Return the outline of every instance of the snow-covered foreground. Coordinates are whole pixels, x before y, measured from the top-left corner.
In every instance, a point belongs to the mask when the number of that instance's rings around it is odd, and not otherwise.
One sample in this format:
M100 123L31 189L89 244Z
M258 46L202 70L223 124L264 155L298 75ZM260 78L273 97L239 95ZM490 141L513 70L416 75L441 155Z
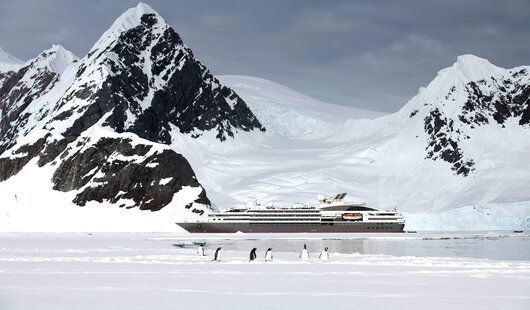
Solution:
M461 257L439 257L352 253L343 255L331 249L331 261L324 263L317 261L313 241L326 242L314 236L306 240L296 239L298 243L308 242L311 254L309 263L299 261L296 247L288 237L273 240L257 236L254 240L244 236L205 237L207 257L196 256L194 242L200 240L191 235L144 234L3 234L0 237L0 309L275 309L405 309L528 309L530 302L530 260L492 260ZM258 249L259 262L248 263L244 240L262 245L268 243L289 245L293 249L274 251L274 262L263 263L263 248ZM221 262L211 262L211 256L214 248L221 244L226 248ZM386 236L374 238L363 236L362 238L375 246ZM409 235L395 235L386 241L404 242ZM354 243L356 239L343 240ZM506 242L495 238L494 242ZM477 239L480 243L490 241ZM527 241L521 245L528 247Z

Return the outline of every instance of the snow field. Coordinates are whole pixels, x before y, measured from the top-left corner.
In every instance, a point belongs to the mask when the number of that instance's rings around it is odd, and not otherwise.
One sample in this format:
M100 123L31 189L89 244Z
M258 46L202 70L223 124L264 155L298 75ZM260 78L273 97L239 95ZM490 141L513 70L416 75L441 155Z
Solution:
M195 254L196 246L191 242L175 247L172 242L156 235L136 234L119 235L103 234L2 234L0 250L0 309L90 309L98 308L127 309L280 309L300 307L306 309L386 309L390 306L400 309L525 309L530 301L530 261L505 261L448 257L422 257L331 253L331 261L323 263L317 261L317 253L310 253L310 262L300 262L297 252L274 252L274 262L263 262L264 249L258 249L258 261L248 263L248 251L228 250L223 253L223 261L212 262L215 241L206 247L207 256L201 257Z

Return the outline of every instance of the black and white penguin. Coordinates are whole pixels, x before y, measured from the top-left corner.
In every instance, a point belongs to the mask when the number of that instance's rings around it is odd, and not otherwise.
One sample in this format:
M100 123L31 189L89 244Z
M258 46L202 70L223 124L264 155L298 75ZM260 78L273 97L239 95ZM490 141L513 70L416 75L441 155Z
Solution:
M257 248L253 248L250 252L249 259L249 261L254 261L257 257L257 256L256 252Z
M222 249L221 247L218 247L215 252L213 261L219 261L221 259Z
M329 259L328 247L325 247L324 250L323 250L320 252L319 259L324 262L327 262Z
M309 260L309 256L306 246L306 244L304 244L304 247L300 254L300 256L301 260L305 261Z
M268 248L268 250L266 252L265 257L265 261L271 261L273 260L272 249L273 248Z
M197 250L197 255L200 256L205 256L205 254L204 250L203 245L199 245L198 249Z

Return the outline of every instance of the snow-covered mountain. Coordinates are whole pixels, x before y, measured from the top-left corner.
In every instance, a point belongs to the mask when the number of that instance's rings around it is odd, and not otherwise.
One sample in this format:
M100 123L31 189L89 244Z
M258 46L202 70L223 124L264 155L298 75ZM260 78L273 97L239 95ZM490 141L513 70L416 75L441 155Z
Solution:
M171 143L171 130L200 136L202 131L215 130L220 141L232 136L236 131L263 130L262 126L243 101L231 90L221 85L200 62L195 59L191 50L183 44L178 34L149 6L140 3L137 7L130 9L117 19L92 48L86 57L82 60L71 87L64 95L59 105L61 112L49 122L59 122L65 127L64 136L73 138L101 119L105 125L119 132L128 131L148 140L167 144Z
M440 229L446 227L474 229L522 227L530 227L530 195L528 190L530 182L530 168L526 159L530 153L530 132L528 121L530 90L529 67L519 67L508 70L494 66L486 60L470 55L459 56L452 66L439 72L436 78L413 98L398 112L371 122L369 135L355 133L368 128L353 120L347 122L339 132L327 142L354 145L362 141L370 141L370 147L360 154L372 161L378 175L376 187L379 193L379 205L388 207L395 205L404 211L425 214L414 219L415 226Z
M427 158L434 160L440 159L450 164L453 171L457 174L466 176L475 169L474 154L484 142L492 142L492 135L502 135L513 136L517 131L525 133L530 124L530 85L528 67L521 67L507 70L494 66L486 60L472 55L459 56L456 63L451 67L440 71L436 79L424 90L409 102L401 111L399 117L404 118L404 114L409 113L410 118L420 119L424 129L428 136ZM464 150L470 144L469 150Z
M241 132L254 131L262 133L265 129L240 97L230 89L222 85L194 56L191 50L183 44L179 36L155 10L141 3L120 16L95 44L87 55L80 60L58 45L45 51L8 77L4 82L0 91L1 130L0 151L0 177L3 199L10 206L25 205L18 200L34 194L23 186L39 175L48 174L31 190L40 193L43 203L51 203L46 197L58 196L51 188L69 194L52 203L68 207L92 205L116 208L120 207L156 211L166 208L174 211L160 213L172 227L177 216L201 215L210 208L210 202L188 162L177 150L169 146L174 136L186 135L196 139L204 134L213 135L219 141L231 139ZM138 230L156 230L155 226L138 227ZM12 217L12 212L5 212L5 218ZM122 211L124 218L132 212Z
M263 203L290 204L294 202L313 203L317 194L349 193L350 200L366 202L374 207L392 209L396 207L407 215L407 229L509 229L530 227L530 166L526 160L530 152L530 67L503 69L472 55L460 56L452 66L443 70L396 114L386 114L318 101L274 82L247 76L212 76L183 43L177 33L149 6L141 3L119 17L94 45L86 57L78 59L62 47L55 46L26 63L12 63L9 71L0 72L0 230L45 231L78 231L82 230L119 231L178 231L173 222L184 217L204 215L212 207L221 209L258 200Z

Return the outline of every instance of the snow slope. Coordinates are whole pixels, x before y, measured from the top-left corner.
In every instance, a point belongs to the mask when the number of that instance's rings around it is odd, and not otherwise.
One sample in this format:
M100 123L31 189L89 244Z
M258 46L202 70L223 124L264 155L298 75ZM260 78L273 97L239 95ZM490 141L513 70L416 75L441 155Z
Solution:
M322 102L288 88L280 84L260 78L248 76L224 75L218 78L244 97L245 101L250 104L253 111L264 124L267 129L267 136L277 135L290 139L310 140L332 135L337 125L342 123L350 117L358 119L372 119L384 115L384 113Z

